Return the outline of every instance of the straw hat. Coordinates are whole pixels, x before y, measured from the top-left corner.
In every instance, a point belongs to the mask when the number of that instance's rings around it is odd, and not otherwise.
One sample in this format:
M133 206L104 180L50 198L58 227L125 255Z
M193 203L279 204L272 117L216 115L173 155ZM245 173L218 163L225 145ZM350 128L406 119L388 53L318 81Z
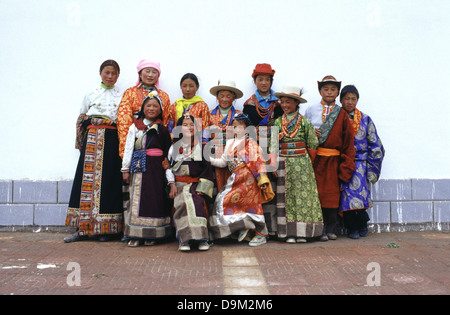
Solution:
M218 93L219 92L224 90L233 92L236 96L236 99L242 98L244 94L243 93L242 91L237 88L235 82L230 80L218 80L218 85L211 88L210 91L212 95L217 97Z
M337 81L336 78L330 75L323 77L322 81L318 81L318 85L319 91L324 85L328 84L332 84L338 87L339 91L340 90L342 81Z
M307 103L307 100L301 97L303 93L303 91L300 87L292 86L285 85L282 90L281 92L277 92L273 94L278 98L285 97L289 97L297 100L301 102L299 103Z

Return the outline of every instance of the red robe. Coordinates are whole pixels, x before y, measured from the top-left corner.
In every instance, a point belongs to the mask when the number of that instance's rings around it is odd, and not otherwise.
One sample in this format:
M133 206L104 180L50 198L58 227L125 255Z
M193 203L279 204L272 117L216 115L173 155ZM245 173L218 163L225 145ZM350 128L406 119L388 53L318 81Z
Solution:
M325 142L319 145L319 149L321 148L334 149L339 151L341 155L331 156L325 156L317 154L314 161L314 168L321 205L322 208L339 208L340 194L340 181L347 182L350 180L355 169L355 165L354 161L355 157L354 140L352 125L347 113L342 109L339 113L329 134Z

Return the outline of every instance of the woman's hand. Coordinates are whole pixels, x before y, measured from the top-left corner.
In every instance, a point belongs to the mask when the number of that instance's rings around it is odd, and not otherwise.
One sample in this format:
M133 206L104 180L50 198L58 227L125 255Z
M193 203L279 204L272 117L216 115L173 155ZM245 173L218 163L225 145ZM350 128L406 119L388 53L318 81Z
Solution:
M130 184L130 173L128 172L124 172L123 175L123 181L128 184Z
M177 189L176 185L174 183L170 183L170 190L169 197L172 199L174 199L176 196L178 192Z

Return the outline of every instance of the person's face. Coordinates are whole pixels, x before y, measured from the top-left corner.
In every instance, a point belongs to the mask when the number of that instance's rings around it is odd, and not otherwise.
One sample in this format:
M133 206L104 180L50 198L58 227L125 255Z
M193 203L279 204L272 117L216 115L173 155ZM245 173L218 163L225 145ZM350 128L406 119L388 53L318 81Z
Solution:
M104 67L100 74L102 81L106 86L113 86L117 81L118 80L119 74L116 69L112 66L107 66L105 67Z
M245 123L244 122L235 120L235 121L232 122L232 126L234 127L234 134L235 134L237 138L241 138L245 136L246 132L246 127L247 127Z
M280 101L281 105L282 108L285 114L290 114L295 112L299 110L298 109L297 106L299 105L299 101L289 97L281 97Z
M158 80L159 76L159 72L156 69L152 68L145 68L141 71L140 76L141 82L146 86L154 86Z
M146 119L153 121L161 114L161 108L158 101L155 99L151 99L147 101L144 106L143 111Z
M272 85L271 76L267 75L258 75L255 80L255 84L260 93L261 94L265 95L269 93Z
M352 93L346 93L346 94L342 99L342 106L347 113L349 113L353 112L356 107L358 102L358 98L356 94Z
M333 84L325 84L320 90L320 95L321 95L323 100L327 103L330 104L335 101L335 100L339 94L339 89Z
M220 106L221 107L225 109L229 108L233 103L235 99L235 95L232 92L223 90L225 91L220 91L217 96L218 101Z
M195 96L198 89L198 88L195 82L191 79L186 79L182 82L181 87L181 88L184 98L186 99L190 99L194 97Z
M195 126L194 121L193 121L189 118L187 118L183 120L182 127L182 131L183 137L190 138L195 135L194 134L195 130Z

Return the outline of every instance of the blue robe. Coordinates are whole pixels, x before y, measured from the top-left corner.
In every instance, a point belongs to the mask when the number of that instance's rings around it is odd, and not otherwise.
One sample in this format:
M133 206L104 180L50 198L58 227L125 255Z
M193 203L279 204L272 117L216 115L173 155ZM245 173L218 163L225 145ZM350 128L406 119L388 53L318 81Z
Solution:
M382 163L385 153L383 145L379 137L375 126L371 118L367 115L361 112L361 121L357 132L354 139L354 144L356 153L355 160L356 169L348 183L341 183L341 195L339 212L351 210L372 208L373 204L370 195L370 183L377 183L381 172Z

